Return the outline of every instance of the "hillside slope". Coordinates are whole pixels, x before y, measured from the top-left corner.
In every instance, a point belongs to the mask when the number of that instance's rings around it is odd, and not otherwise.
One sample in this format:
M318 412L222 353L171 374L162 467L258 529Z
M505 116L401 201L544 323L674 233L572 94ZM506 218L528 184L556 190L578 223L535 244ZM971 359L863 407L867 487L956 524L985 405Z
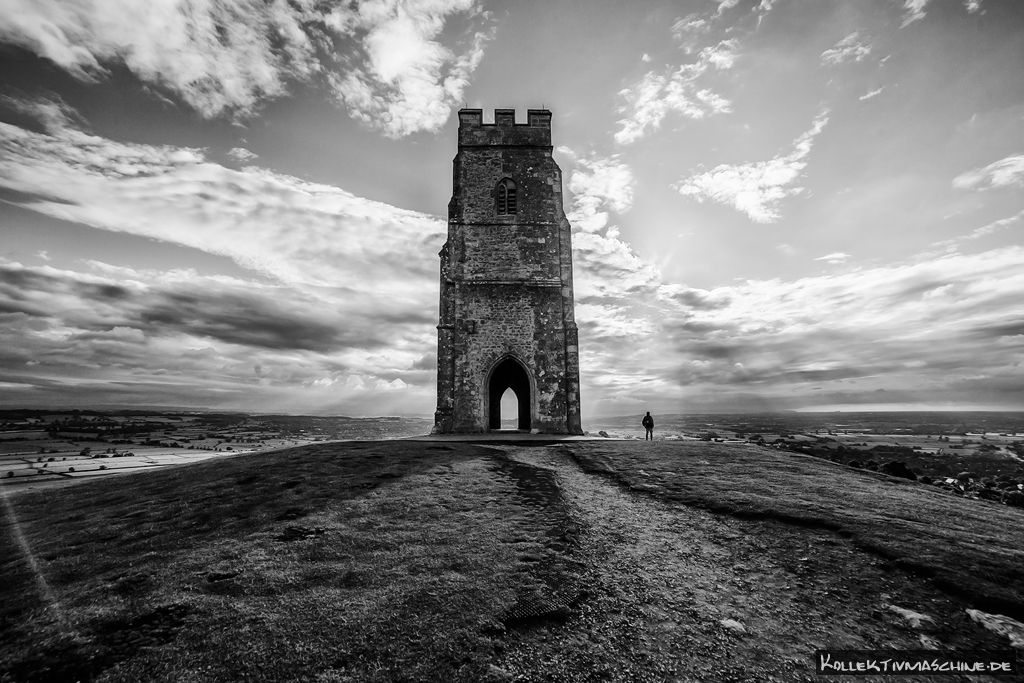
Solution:
M390 441L319 445L113 478L52 490L9 495L0 543L0 680L388 681L637 680L825 680L808 669L815 647L1006 648L1009 641L972 623L967 607L1021 617L1024 513L986 502L960 500L917 484L757 447L698 443L593 442L540 448ZM915 626L906 613L929 616Z

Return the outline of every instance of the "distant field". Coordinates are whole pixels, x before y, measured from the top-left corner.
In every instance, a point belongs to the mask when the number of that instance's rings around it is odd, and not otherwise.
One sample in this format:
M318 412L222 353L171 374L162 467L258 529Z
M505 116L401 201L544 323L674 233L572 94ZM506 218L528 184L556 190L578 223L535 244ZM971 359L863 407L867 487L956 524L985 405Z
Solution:
M1024 479L1024 414L980 412L956 413L802 413L711 415L657 415L656 440L682 440L701 438L720 443L756 441L784 449L804 452L845 464L851 461L884 463L895 460L906 463L916 474L934 477L953 477L962 472L972 472L979 478L1008 475ZM644 434L637 416L592 419L586 426L591 433L605 431L610 437L642 439Z
M339 439L397 438L428 433L430 422L423 419L395 418L328 418L293 416L250 416L243 414L217 415L197 415L71 411L47 414L38 411L0 411L0 485L18 488L48 486L72 480L182 464L229 454L260 452Z

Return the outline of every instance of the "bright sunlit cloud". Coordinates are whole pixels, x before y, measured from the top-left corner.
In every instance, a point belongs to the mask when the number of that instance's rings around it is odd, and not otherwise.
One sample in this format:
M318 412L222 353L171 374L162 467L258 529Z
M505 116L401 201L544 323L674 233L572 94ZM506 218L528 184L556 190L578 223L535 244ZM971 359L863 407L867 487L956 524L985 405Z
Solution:
M989 189L1016 186L1024 188L1024 154L1017 154L994 162L984 167L971 170L956 177L953 181L953 186L960 189Z
M331 72L329 79L339 98L356 118L382 130L390 137L400 137L419 130L436 130L447 121L451 106L462 99L470 77L481 61L486 43L493 35L493 31L479 30L472 35L462 54L455 54L438 40L449 14L480 13L479 0L416 0L409 2L394 0L377 0L361 4L356 10L336 8L331 18L334 24L352 28L362 35L362 44L366 57L365 65L353 68L346 73Z
M813 259L819 261L824 260L831 264L841 263L846 261L852 255L841 252L835 252Z
M765 161L734 165L722 164L707 172L695 173L681 181L674 186L681 195L695 198L699 202L710 200L728 205L744 213L752 220L759 223L771 223L779 218L779 205L783 199L801 193L804 189L795 185L805 167L812 147L814 137L822 131L828 120L826 111L818 116L809 130L793 141L793 152Z
M619 214L625 213L632 206L634 181L630 167L623 163L615 156L608 158L580 158L565 147L558 150L572 158L577 167L571 174L568 186L575 198L573 208L566 214L574 228L583 232L594 233L608 226L609 210Z
M228 151L227 155L234 160L240 163L246 163L255 159L259 156L244 148L233 148Z

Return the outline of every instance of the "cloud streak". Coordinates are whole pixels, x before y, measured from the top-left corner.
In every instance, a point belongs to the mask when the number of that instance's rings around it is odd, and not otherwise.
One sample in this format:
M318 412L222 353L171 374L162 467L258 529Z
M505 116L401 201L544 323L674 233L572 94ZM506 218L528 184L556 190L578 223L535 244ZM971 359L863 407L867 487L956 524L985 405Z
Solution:
M0 185L36 197L24 205L32 210L101 229L136 234L228 256L247 269L251 268L285 283L376 291L387 300L422 303L421 294L401 286L393 287L383 274L399 271L425 275L435 269L428 245L443 243L444 225L435 218L360 198L340 189L250 167L238 171L207 161L201 149L121 143L85 133L63 120L51 125L49 133L37 133L0 123Z
M841 252L835 252L813 259L819 261L824 260L831 264L836 264L845 262L852 255Z
M827 110L818 116L809 130L794 140L793 151L786 155L776 156L772 160L735 165L722 164L707 172L694 173L673 186L681 195L695 198L699 202L709 200L728 205L748 215L751 220L760 223L774 223L780 216L778 206L781 201L802 192L803 188L794 186L807 163L814 139L828 122Z
M966 241L976 240L1003 230L1024 220L1024 209L1015 215L994 221L973 230L968 234L955 238L941 241L933 243L932 246L945 247L949 250L953 251Z
M1007 187L1024 187L1024 154L1018 154L1009 156L983 167L968 171L956 177L953 181L953 186L959 189L976 189L983 190Z
M382 346L385 342L366 320L346 322L337 312L323 306L326 302L291 288L226 278L201 277L192 271L148 272L113 267L99 263L90 264L95 273L89 275L50 268L27 268L12 261L0 263L0 292L4 312L42 319L59 318L63 324L93 335L117 329L132 331L132 338L185 335L242 346L276 350L313 351L327 353L351 347L366 348Z
M712 67L720 70L731 69L736 59L737 40L729 39L701 51L696 62L685 64L669 74L659 74L653 71L649 72L634 86L622 90L619 94L627 103L619 110L627 116L618 122L622 127L614 136L615 141L623 145L632 143L659 129L665 117L672 111L691 119L700 119L711 115L731 112L729 101L707 88L701 88L696 82Z
M903 7L906 11L900 28L903 28L916 21L924 18L925 14L924 10L931 0L903 0Z
M821 56L822 62L831 65L837 65L846 62L860 62L870 54L871 47L863 44L858 41L858 32L854 32L841 40L832 48L823 52Z

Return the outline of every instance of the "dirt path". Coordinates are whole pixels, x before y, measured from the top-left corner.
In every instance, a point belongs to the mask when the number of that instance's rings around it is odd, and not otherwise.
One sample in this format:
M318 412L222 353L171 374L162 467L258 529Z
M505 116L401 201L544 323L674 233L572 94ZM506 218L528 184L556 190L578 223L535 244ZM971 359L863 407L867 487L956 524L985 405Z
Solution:
M741 520L662 502L619 486L599 475L584 473L562 448L501 448L512 461L555 472L564 507L580 531L564 552L585 567L578 579L587 592L567 623L540 623L510 630L494 676L496 680L613 681L826 681L813 673L813 651L819 648L868 649L1005 649L1007 643L971 623L959 601L937 593L931 586L858 549L833 532L795 527L777 522ZM907 610L929 616L915 629L906 617ZM983 680L947 675L940 680ZM902 676L893 681L936 680Z

